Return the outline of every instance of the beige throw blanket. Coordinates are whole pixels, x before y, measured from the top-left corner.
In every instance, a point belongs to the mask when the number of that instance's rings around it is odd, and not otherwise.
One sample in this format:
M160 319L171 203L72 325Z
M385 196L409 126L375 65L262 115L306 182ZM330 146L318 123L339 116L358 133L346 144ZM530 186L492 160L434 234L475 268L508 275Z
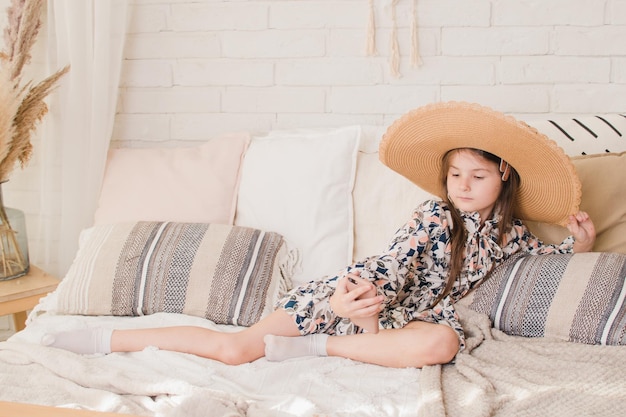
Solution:
M595 346L554 340L525 338L509 336L491 327L488 317L458 305L458 311L467 334L467 349L458 355L454 365L424 367L420 376L421 416L452 416L456 417L513 416L623 416L626 411L626 346Z

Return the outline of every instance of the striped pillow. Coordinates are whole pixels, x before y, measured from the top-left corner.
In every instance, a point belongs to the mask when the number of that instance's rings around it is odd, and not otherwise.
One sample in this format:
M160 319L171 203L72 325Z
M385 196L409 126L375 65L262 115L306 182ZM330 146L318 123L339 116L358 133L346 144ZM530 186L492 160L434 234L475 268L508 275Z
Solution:
M626 254L590 252L589 253L542 255L535 256L525 255L514 256L494 270L491 276L461 302L476 311L489 315L494 327L512 335L531 337L551 337L589 344L626 345Z
M527 123L546 135L562 147L567 155L573 156L626 151L626 143L624 139L626 132L626 115L614 113L605 115L588 116L568 119L562 118L551 120L540 119L527 121Z
M250 326L272 311L274 303L290 284L288 273L284 263L288 255L283 237L276 233L243 227L218 224L155 222L137 222L99 225L82 232L79 251L65 278L57 289L57 312L64 314L129 316L147 315L159 312L178 313L203 317L220 324Z

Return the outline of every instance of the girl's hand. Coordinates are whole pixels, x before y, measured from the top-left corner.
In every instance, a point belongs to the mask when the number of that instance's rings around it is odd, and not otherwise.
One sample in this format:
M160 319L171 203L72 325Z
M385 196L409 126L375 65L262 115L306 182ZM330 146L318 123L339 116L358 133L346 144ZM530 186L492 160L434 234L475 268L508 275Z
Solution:
M338 280L336 289L334 293L330 298L330 305L334 312L340 317L348 318L356 325L372 333L378 333L378 313L383 309L383 296L377 295L375 286L367 280L360 278L358 274L353 273L349 273Z
M595 227L591 219L587 213L580 210L579 212L569 217L569 221L567 225L568 229L575 239L574 248L575 253L591 251L595 242L596 234Z

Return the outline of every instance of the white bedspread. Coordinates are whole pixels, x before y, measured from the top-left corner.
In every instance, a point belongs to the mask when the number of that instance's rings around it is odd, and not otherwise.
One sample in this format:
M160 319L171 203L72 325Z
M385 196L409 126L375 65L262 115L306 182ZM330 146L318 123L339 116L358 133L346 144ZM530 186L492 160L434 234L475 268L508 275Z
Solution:
M22 331L0 345L0 401L12 401L151 416L175 417L236 416L266 417L307 416L313 417L348 416L368 417L459 416L475 417L524 415L577 416L601 415L606 417L623 416L626 405L626 347L593 346L543 339L527 339L508 336L491 328L487 317L458 306L467 335L467 349L458 356L455 364L414 369L392 369L339 358L303 358L274 363L261 359L245 365L231 366L190 355L148 348L141 352L85 357L61 350L39 345L38 341L46 331L72 329L95 325L124 328L182 325L196 325L236 332L235 327L219 326L195 317L162 313L144 317L127 318L39 315Z
M133 318L62 316L44 314L32 321L27 328L0 345L0 400L155 416L366 416L416 416L419 411L418 391L419 369L391 369L338 358L304 358L275 363L261 359L249 364L232 366L190 355L149 348L141 352L86 357L57 349L41 346L37 343L44 331L69 329L97 325L124 328L174 325L197 325L216 328L212 323L197 318L180 315L164 314Z

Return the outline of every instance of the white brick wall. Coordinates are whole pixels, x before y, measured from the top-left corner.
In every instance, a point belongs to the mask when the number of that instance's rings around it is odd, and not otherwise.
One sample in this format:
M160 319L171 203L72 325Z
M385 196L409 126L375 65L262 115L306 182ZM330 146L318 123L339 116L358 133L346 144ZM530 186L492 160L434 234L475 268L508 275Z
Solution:
M390 0L375 0L377 56L366 56L365 51L369 8L367 0L232 1L136 0L123 66L121 100L113 139L127 146L143 146L149 141L201 140L223 132L244 129L258 131L286 127L324 126L357 123L386 124L412 107L439 100L474 100L523 117L553 117L587 113L626 112L626 41L626 0L418 0L419 47L423 64L418 69L410 66L410 22L413 0L400 0L396 9L401 78L392 78L389 63L391 27Z
M581 1L573 0L523 0L519 1L503 0L493 0L492 5L493 17L492 21L494 26L552 26L559 25L570 26L596 26L604 24L605 14L605 7L608 2L604 0L587 0Z

